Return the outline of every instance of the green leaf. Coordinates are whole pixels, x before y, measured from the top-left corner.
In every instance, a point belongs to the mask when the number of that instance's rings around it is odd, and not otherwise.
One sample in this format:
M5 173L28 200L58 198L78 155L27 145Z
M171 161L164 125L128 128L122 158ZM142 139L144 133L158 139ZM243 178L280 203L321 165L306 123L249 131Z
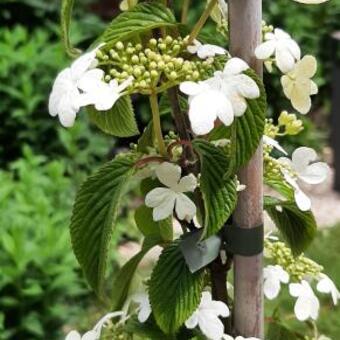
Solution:
M193 141L193 147L200 154L201 168L201 174L200 187L202 192L205 208L204 237L208 237L216 233L221 229L236 207L237 197L237 187L235 179L227 176L230 168L230 162L227 156L221 149L206 141L198 139Z
M135 221L138 228L143 234L146 237L150 236L154 236L158 237L164 241L173 241L173 233L172 218L170 217L161 221L157 222L154 221L152 215L152 209L142 205L135 212Z
M189 271L179 247L179 239L163 250L158 262L153 271L150 281L149 292L149 296L152 308L153 314L157 323L161 330L167 334L174 334L192 314L198 306L201 299L201 295L204 285L204 271L202 270L193 274Z
M232 158L234 158L235 171L247 163L253 155L257 148L263 135L265 123L265 117L267 109L266 94L262 81L253 70L247 70L245 73L253 79L257 84L260 90L260 97L253 100L247 100L248 107L244 115L236 119L232 127L237 131L231 134L232 138Z
M288 200L294 200L294 191L292 187L287 184L284 180L283 176L280 178L267 177L265 173L264 175L264 183L279 193L283 196Z
M73 248L76 256L82 268L89 283L96 292L100 294L104 278L109 246L118 211L120 200L125 191L129 180L134 172L134 167L135 159L130 155L126 154L116 158L112 161L107 163L98 170L84 182L77 194L72 214L70 229Z
M130 96L125 96L120 98L110 110L106 111L96 111L92 106L89 110L90 118L93 123L104 132L111 135L118 137L130 137L139 134L138 127L135 118Z
M112 301L112 310L120 310L124 304L130 288L133 277L138 266L140 262L147 253L151 249L162 241L159 237L147 237L144 241L141 251L134 256L121 268L119 272L115 277L113 284L112 294L113 292Z
M276 198L270 197L265 197L265 209L279 230L290 247L295 256L306 250L313 240L315 238L317 229L316 222L313 213L310 211L304 212L299 209L294 202L286 201L282 201ZM280 206L279 211L277 206Z
M176 27L176 19L170 10L162 4L155 2L151 3L143 3L136 6L131 10L121 14L114 19L104 33L101 40L108 44L104 45L104 49L110 48L114 44L119 41L123 41L160 27Z
M70 41L70 25L72 16L72 12L74 3L74 0L62 0L61 9L61 32L62 38L66 52L70 57L75 58L79 56L81 52L81 51L73 47Z
M288 328L282 324L277 322L270 322L269 325L266 337L266 340L292 340L305 339L305 338L302 334L296 333Z
M151 121L146 127L143 132L141 136L138 140L137 145L137 151L143 153L148 153L148 148L154 147L154 140L153 125Z

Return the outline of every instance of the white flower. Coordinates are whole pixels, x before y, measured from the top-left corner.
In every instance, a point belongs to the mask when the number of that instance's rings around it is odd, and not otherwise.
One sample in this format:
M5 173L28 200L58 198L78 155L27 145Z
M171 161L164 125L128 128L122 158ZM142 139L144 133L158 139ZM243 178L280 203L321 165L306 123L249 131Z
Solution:
M232 124L234 117L243 115L247 108L246 98L253 99L260 96L260 92L258 87L254 80L242 73L250 67L245 62L238 58L232 58L226 64L223 71L215 72L215 76L199 83L191 82L183 82L180 86L180 90L189 96L189 117L193 131L198 135L203 135L209 133L214 127L215 120L219 118L224 125L228 126Z
M98 48L90 52L86 53L73 62L70 66L59 73L53 85L49 100L49 112L51 116L59 116L60 121L63 126L68 127L72 126L74 123L76 115L80 108L80 92L78 88L78 83L85 74L97 65L96 54Z
M248 64L241 59L236 57L228 60L223 71L217 71L213 78L207 80L208 84L214 89L221 91L228 98L232 105L234 115L238 117L243 115L247 108L247 104L246 99L257 99L260 95L260 91L255 81L252 78L242 73L249 68Z
M320 274L320 279L317 285L317 290L322 293L331 294L334 305L337 305L338 301L340 298L340 293L335 284L328 276L324 274Z
M270 146L278 150L286 155L287 155L287 153L282 147L279 143L279 142L268 136L264 135L263 137L263 141L265 144Z
M231 125L234 119L232 104L223 92L213 89L206 81L197 83L188 81L182 83L180 86L180 90L189 96L189 118L193 132L198 135L204 135L210 132L214 127L214 123L217 118L221 120L223 124L227 126Z
M281 82L284 92L285 96L291 101L293 107L302 114L307 114L311 107L311 100L310 96L318 93L317 85L310 79L315 75L317 68L317 61L313 56L307 55L297 62L293 69L285 75L281 76Z
M185 326L189 329L193 329L198 326L203 334L210 340L222 340L224 333L224 326L222 322L219 318L219 316L224 317L228 317L230 313L228 306L222 302L212 300L211 292L202 292L202 298L200 304L198 308L189 319L185 322Z
M302 279L301 283L290 283L289 288L290 295L297 298L295 305L294 310L296 316L299 321L305 321L310 318L317 320L318 316L320 305L318 298L315 295L310 285L307 281L303 280Z
M313 149L306 147L300 147L293 152L292 156L292 160L285 157L279 158L279 162L291 169L295 176L294 178L286 168L282 169L283 174L288 184L291 185L294 190L295 200L298 206L302 211L306 211L310 210L311 206L310 200L303 192L300 188L296 180L296 178L300 179L305 182L309 184L318 184L323 182L327 177L329 172L329 168L327 164L323 162L315 162L317 158L317 154Z
M152 312L150 303L148 295L145 293L140 293L132 296L132 300L139 304L138 313L138 321L142 323L146 322L147 320L150 316Z
M126 88L130 86L133 80L133 77L130 77L119 85L117 80L112 80L108 83L103 81L104 75L104 71L99 69L94 69L87 72L78 83L78 88L84 92L80 96L80 100L81 106L94 105L96 110L101 111L105 111L111 109L119 98L121 97L122 93Z
M329 1L327 0L294 0L294 1L305 4L319 4Z
M268 266L264 268L264 295L270 300L272 300L277 297L280 291L281 285L281 283L286 283L286 285L289 281L289 275L281 266L277 265L273 266L274 265L268 265Z
M226 335L223 335L222 339L225 340L261 340L258 338L253 337L247 338L246 338L242 336L238 336L235 338L229 335L225 334Z
M121 312L115 312L106 314L105 316L100 319L93 329L87 332L82 336L81 337L80 333L75 330L73 330L67 334L65 340L99 340L101 335L102 328L107 324L110 319L123 316L126 313L119 311Z
M280 29L276 28L273 33L271 32L266 33L264 37L265 42L259 45L255 50L255 54L258 59L265 60L274 54L275 54L275 61L278 68L284 73L288 72L292 70L296 61L300 60L301 56L301 52L299 47L297 43L293 40L289 34Z
M192 45L187 46L187 51L192 54L197 54L197 56L201 59L206 59L210 57L214 57L216 55L222 55L226 54L226 50L223 48L219 46L210 44L203 44L198 41L199 40L194 40Z
M196 207L192 200L185 195L184 192L193 192L197 185L197 178L192 174L188 175L181 178L182 169L177 165L168 162L164 162L156 168L156 175L161 183L169 188L160 187L152 190L145 196L145 204L149 207L153 208L153 217L154 221L162 220L172 215L174 208L178 218L181 220L185 219L190 220L196 215Z

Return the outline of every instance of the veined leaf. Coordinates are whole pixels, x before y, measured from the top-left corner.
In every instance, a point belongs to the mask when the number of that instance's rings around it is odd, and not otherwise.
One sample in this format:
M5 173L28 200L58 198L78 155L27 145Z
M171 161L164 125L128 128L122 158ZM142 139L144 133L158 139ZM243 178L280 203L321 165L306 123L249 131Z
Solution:
M203 196L205 208L205 218L204 229L205 227L204 237L208 237L216 233L221 229L236 207L237 197L237 187L235 179L227 175L230 168L230 162L227 156L221 149L206 141L198 139L193 141L193 147L200 154L201 168L201 175L200 186Z
M151 249L162 241L159 237L147 237L144 241L141 251L134 256L122 267L117 275L114 280L113 285L112 294L113 292L112 301L112 310L119 310L122 308L128 294L133 277L138 266L140 262L143 258Z
M145 237L158 237L164 241L173 241L173 233L172 218L170 217L166 219L157 222L153 220L152 213L152 209L142 204L135 212L135 221L139 230L142 232Z
M247 163L256 150L262 138L265 124L265 117L267 109L266 94L262 81L253 70L247 70L245 73L253 79L257 84L260 90L260 97L253 100L247 100L248 107L244 115L236 119L235 122L236 133L231 133L232 147L233 154L232 157L236 163L234 165L236 170Z
M61 9L61 30L62 38L64 45L66 51L69 56L73 58L77 57L80 55L81 51L73 47L70 41L70 27L74 2L74 0L62 0Z
M139 134L138 127L135 118L130 96L125 96L120 98L110 110L106 111L96 111L92 106L89 110L90 116L91 121L104 132L111 135L118 137L130 137Z
M76 256L82 268L89 283L96 292L100 295L105 273L108 251L113 229L116 219L121 196L123 195L130 177L133 175L135 159L130 155L122 155L107 163L98 170L83 183L77 194L72 214L70 229L73 248Z
M284 182L283 176L282 175L282 180L278 178L273 178L264 176L264 183L279 193L283 196L288 200L294 200L294 189Z
M279 230L290 247L294 255L298 255L307 249L315 237L317 229L316 222L313 214L311 211L303 212L297 207L294 201L282 201L273 197L265 197L265 209Z
M160 27L176 27L176 20L171 11L166 7L164 5L157 2L151 3L142 3L136 6L131 10L118 15L111 23L104 33L101 39L103 41L107 44L104 48L105 50L117 42L126 40L134 36L136 36L142 33L147 32Z
M149 292L149 296L152 308L153 314L157 323L161 330L167 334L174 334L192 314L199 305L204 284L204 271L202 270L192 274L186 264L180 249L178 240L163 250L158 262L153 271L150 282Z
M140 152L144 153L148 153L148 148L150 147L154 147L154 140L153 125L151 121L146 127L138 140L137 147L137 151Z

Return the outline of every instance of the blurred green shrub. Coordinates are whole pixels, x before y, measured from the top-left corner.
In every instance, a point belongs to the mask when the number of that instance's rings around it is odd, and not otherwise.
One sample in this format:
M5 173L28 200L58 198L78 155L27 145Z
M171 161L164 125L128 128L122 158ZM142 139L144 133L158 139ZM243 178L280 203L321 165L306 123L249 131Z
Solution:
M85 119L85 113L81 113L74 128L67 130L61 128L58 121L49 116L47 108L49 95L54 79L59 71L69 62L65 55L60 42L51 42L51 33L42 29L37 29L31 33L22 26L16 26L12 29L4 28L0 29L0 163L0 167L20 157L23 144L29 144L36 153L54 156L65 156L71 159L73 164L81 168L94 165L90 163L95 159L102 158L108 151L110 138L103 135L98 131L94 134ZM104 151L105 142L107 146Z
M9 171L0 171L0 269L0 339L56 339L61 338L60 328L64 323L69 322L73 315L79 316L88 296L84 281L80 278L78 266L71 249L68 228L68 222L75 190L70 180L64 176L65 166L59 161L46 162L45 157L33 155L30 148L24 147L24 158L11 164Z

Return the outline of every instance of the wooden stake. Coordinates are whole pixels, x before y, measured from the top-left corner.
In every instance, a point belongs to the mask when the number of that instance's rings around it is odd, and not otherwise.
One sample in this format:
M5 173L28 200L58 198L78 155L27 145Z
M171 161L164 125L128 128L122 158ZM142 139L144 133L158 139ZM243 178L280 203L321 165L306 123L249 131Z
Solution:
M246 337L257 337L263 339L264 335L263 288L263 282L262 269L263 265L262 254L250 257L238 256L234 256L234 289L235 293L234 300L234 325L236 334ZM230 41L230 52L233 57L239 57L246 61L261 77L262 75L262 63L255 58L254 54L254 50L261 40L262 12L262 0L229 0L229 19ZM238 227L251 228L263 224L263 174L262 143L247 165L239 171L239 179L241 183L246 185L246 190L240 193L237 208L235 212L233 221Z

